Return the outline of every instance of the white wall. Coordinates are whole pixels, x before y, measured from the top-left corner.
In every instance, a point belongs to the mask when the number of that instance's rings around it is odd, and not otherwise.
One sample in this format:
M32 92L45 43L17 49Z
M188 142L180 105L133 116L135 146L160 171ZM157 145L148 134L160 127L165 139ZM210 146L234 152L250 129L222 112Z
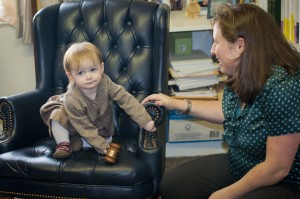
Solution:
M33 46L29 45L23 44L22 39L17 39L16 36L15 29L10 26L6 25L0 25L0 97L7 96L34 90L35 86L35 78L34 59Z
M166 148L166 157L173 157L192 156L196 156L213 154L226 153L228 149L228 146L222 141L207 141L203 142L192 142L172 143L167 143Z

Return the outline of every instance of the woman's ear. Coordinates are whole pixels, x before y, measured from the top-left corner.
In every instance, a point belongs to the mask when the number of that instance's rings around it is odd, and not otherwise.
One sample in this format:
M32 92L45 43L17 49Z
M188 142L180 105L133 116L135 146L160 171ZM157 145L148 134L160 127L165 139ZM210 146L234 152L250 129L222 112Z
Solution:
M245 49L245 43L243 38L238 38L236 42L238 48L236 49L240 52L238 53L243 53Z

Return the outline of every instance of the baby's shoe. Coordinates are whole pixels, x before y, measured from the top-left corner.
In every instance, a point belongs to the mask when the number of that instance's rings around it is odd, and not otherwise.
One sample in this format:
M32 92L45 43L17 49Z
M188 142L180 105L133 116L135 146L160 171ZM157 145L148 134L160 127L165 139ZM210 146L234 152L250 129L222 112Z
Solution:
M83 146L83 142L81 138L78 136L70 136L70 146L73 152L77 152L77 151L81 150L82 146Z
M70 147L70 143L68 142L63 142L59 143L56 147L56 150L53 155L54 158L65 158L71 156L72 152L72 149Z

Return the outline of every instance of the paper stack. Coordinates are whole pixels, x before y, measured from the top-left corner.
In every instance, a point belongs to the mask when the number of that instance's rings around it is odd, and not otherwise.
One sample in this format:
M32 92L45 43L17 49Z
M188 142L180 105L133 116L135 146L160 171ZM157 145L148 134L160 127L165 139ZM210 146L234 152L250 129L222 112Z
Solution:
M168 83L170 87L170 94L175 98L202 98L217 99L217 93L215 89L215 85L219 83L220 79L219 74L219 66L215 63L213 63L213 60L201 50L197 50L192 52L192 54L186 55L175 55L170 52L170 61L169 72L172 78L170 79Z

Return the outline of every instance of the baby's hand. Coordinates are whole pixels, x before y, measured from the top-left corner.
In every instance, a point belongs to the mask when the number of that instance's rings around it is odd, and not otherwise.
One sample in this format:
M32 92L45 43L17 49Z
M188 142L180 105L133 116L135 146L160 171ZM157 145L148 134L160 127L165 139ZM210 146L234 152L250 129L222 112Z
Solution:
M156 129L155 124L153 120L151 120L151 121L147 123L144 127L145 130L149 132L153 132L157 130Z

